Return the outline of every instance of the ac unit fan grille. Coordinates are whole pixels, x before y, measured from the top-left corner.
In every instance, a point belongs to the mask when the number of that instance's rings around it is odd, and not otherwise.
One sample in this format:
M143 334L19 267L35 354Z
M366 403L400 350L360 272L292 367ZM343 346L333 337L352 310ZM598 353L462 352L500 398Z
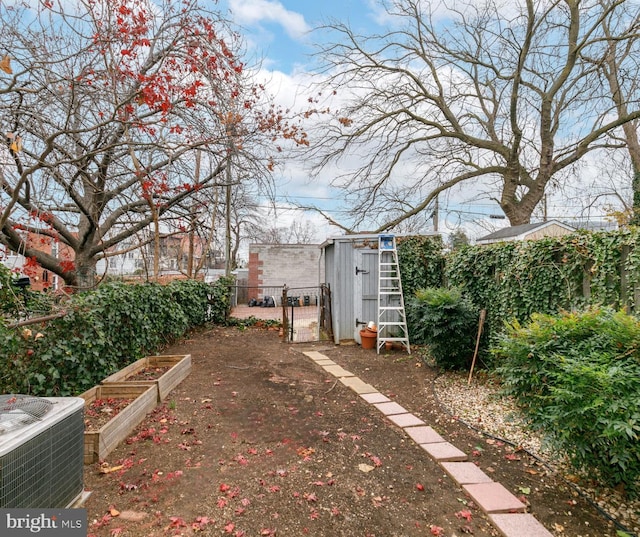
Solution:
M49 411L53 403L46 399L25 395L6 394L0 396L0 434L6 433L37 421L41 420Z
M84 428L83 409L81 408L64 417L46 429L44 424L38 424L43 430L25 442L17 446L0 458L0 508L66 508L83 490L83 468Z

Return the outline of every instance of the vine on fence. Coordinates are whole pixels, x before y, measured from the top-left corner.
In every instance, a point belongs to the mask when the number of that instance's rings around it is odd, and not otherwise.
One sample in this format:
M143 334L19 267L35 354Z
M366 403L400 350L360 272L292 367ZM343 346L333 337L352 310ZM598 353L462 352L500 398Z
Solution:
M72 296L66 305L67 316L26 327L11 329L0 321L0 392L52 396L76 395L98 383L105 377L147 354L154 353L192 328L204 323L211 316L210 296L218 297L213 316L224 315L229 301L229 287L227 279L213 285L190 280L180 280L165 286L153 283L134 285L118 282L101 285L96 290Z
M603 304L635 311L636 294L640 283L640 234L636 228L610 232L579 232L569 235L532 241L502 243L485 246L465 246L451 253L446 258L445 279L449 285L459 287L480 308L487 309L487 331L495 333L500 332L505 323L515 319L523 322L534 313L554 314L564 309L579 309L588 305Z

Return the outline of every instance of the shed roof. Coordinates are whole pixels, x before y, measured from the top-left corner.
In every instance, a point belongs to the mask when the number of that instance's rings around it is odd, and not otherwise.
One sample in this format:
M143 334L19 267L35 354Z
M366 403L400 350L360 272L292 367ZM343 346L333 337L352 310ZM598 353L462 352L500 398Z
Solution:
M323 249L330 245L334 244L336 242L349 242L365 240L378 240L380 235L393 235L397 238L425 236L437 236L441 234L437 232L415 233L395 233L391 232L375 233L366 233L346 234L337 236L329 237L319 246Z

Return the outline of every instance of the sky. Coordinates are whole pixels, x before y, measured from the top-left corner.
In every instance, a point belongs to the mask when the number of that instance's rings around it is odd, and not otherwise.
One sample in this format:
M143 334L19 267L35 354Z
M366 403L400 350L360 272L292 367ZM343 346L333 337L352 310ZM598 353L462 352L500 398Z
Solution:
M372 29L375 25L376 15L375 0L224 0L230 11L232 19L242 28L251 50L264 57L264 67L291 75L304 69L311 60L309 56L313 51L313 41L317 37L311 30L333 18L360 27Z

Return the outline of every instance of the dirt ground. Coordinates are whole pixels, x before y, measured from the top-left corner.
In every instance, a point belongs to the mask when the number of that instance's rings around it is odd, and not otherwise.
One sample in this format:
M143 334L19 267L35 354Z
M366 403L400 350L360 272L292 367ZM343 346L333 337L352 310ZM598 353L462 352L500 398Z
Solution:
M616 529L569 485L523 453L465 427L441 409L432 394L431 384L436 372L402 351L377 355L375 351L324 342L284 344L275 330L209 327L164 350L163 354L192 354L192 372L103 463L85 466L85 488L92 492L87 502L89 535L135 537L182 535L374 537L461 536L493 536L499 534L477 507L402 430L302 353L308 350L318 350L419 417L463 451L485 471L528 504L530 511L553 535L567 537L615 537Z

